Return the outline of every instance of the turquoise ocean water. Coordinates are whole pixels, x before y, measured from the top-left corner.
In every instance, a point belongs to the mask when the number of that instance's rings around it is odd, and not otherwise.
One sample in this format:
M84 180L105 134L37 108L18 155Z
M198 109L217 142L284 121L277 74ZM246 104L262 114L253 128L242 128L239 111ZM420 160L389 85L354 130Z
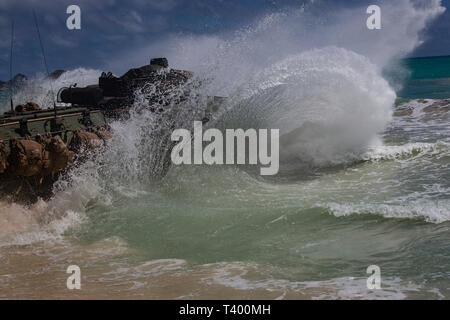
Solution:
M427 57L407 59L402 62L402 65L410 72L410 76L405 85L398 93L398 96L402 97L419 99L424 98L444 99L450 97L450 56L444 56L440 57Z

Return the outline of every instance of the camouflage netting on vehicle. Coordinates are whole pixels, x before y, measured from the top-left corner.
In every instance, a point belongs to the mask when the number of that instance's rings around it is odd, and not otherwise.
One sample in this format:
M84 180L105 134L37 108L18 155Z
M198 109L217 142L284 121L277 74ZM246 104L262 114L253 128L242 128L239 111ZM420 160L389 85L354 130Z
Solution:
M6 145L0 141L0 173L7 171L11 176L30 177L35 176L42 177L50 175L52 176L66 168L70 163L76 152L84 148L89 149L93 149L102 145L104 141L110 137L110 132L103 129L96 129L95 132L76 130L68 147L59 136L45 136L37 135L35 141L28 137L24 139L11 139L10 146L9 158Z
M110 132L103 128L92 128L91 131L78 130L74 132L69 144L65 143L59 134L54 136L47 134L44 136L38 134L33 141L29 136L21 139L11 139L7 145L0 140L0 179L2 183L0 186L0 196L13 197L14 201L20 201L26 203L33 203L39 199L49 199L52 194L52 184L60 178L59 174L69 167L74 160L75 156L83 158L83 151L91 150L104 144L105 140L111 136Z
M7 158L7 150L6 145L2 142L4 141L0 140L0 174L4 172L6 169L8 165Z
M23 104L16 106L15 111L19 113L34 111L38 111L42 109L40 107L37 103L33 102L28 102L27 104L23 105Z
M26 177L37 175L42 172L44 155L44 146L37 142L29 139L14 139L10 141L10 169L12 174L14 175Z
M71 141L69 146L71 150L78 151L83 148L92 149L93 149L102 145L103 141L98 135L92 132L85 131L83 130L76 130Z
M53 175L65 169L74 156L74 152L69 150L66 145L59 136L55 136L50 138L43 138L38 135L37 140L41 142L44 146L45 151L44 152L42 175Z
M95 134L101 139L104 141L105 141L111 138L112 136L111 131L107 130L103 128L100 128L95 130Z

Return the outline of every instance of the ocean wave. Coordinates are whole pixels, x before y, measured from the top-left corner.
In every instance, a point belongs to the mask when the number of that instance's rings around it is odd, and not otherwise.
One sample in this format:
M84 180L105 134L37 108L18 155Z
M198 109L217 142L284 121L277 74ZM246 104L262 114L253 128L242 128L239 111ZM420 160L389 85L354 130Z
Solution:
M281 61L258 73L230 98L230 102L225 106L226 110L217 123L225 128L275 128L280 130L280 161L303 164L307 163L318 166L329 166L353 161L356 154L365 149L384 130L391 119L391 109L396 97L394 92L380 74L379 69L366 58L356 53L343 48L328 47L320 49L309 50Z
M405 282L399 278L383 278L382 288L378 290L369 290L367 287L367 278L359 277L343 277L319 281L295 281L280 279L271 279L257 280L260 268L257 264L249 263L233 262L235 263L220 263L202 266L212 272L212 276L204 277L202 281L210 285L218 285L231 288L245 292L253 292L259 290L263 290L277 294L276 300L293 299L332 300L339 299L345 300L350 299L372 300L373 299L405 299L424 289L419 285ZM434 294L438 298L443 298L438 289L430 289L430 293Z
M448 114L450 110L450 99L414 99L403 101L406 99L401 99L397 102L398 105L394 112L394 116L398 117L421 118L427 117L429 119L432 115L434 118Z
M389 160L402 161L411 160L426 156L437 157L444 156L448 156L450 151L450 144L445 142L429 143L421 143L417 142L415 143L408 143L404 145L395 146L381 145L370 148L367 152L362 155L361 160L366 161L375 161Z
M338 217L347 216L357 214L373 214L382 216L386 218L409 219L420 219L428 222L437 224L450 221L450 199L430 200L417 200L395 204L377 203L364 203L348 204L330 203L323 205L330 210L332 214Z
M84 215L70 210L66 211L62 217L55 217L51 218L52 214L48 210L46 204L39 208L35 206L29 208L16 204L6 204L2 203L0 213L0 247L17 246L22 246L44 241L54 241L62 238L64 233L69 229L83 222L84 220ZM43 223L39 219L46 215L45 219L50 220L49 223Z

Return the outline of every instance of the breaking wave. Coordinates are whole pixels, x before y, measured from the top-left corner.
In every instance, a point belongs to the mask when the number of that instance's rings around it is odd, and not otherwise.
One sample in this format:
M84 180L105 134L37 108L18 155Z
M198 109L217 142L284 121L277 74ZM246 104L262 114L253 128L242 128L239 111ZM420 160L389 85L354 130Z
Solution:
M411 160L426 156L433 157L441 157L450 155L450 144L443 142L436 143L408 143L404 145L394 146L381 145L371 148L362 156L362 160L369 161L396 160L396 161Z
M354 161L377 137L385 128L391 119L392 106L396 97L394 92L380 75L378 68L362 56L342 48L328 47L321 49L310 50L283 60L264 70L251 79L247 85L232 97L233 105L229 106L222 119L224 127L265 128L279 129L281 138L280 144L281 160L285 162L326 166Z
M447 199L431 201L432 200L421 200L411 201L406 204L399 200L397 204L376 203L374 204L365 203L355 204L328 204L327 206L335 216L339 217L352 215L355 214L376 214L386 218L407 219L415 219L424 220L431 223L442 223L450 220L450 200ZM447 193L450 190L446 190Z

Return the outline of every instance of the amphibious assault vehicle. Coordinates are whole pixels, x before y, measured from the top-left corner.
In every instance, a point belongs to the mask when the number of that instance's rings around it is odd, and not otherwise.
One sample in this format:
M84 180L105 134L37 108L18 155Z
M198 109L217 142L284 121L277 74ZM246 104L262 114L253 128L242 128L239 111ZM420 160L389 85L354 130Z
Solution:
M31 202L39 198L48 198L51 194L53 184L61 174L79 153L103 143L109 138L110 134L108 124L113 120L126 115L133 103L135 98L134 92L143 86L156 83L155 93L150 99L159 99L170 86L182 84L192 77L192 73L188 71L169 69L167 59L163 58L151 59L149 65L130 70L120 77L116 77L109 73L102 73L98 83L79 89L75 84L67 88L61 88L57 95L57 102L51 108L43 109L35 103L31 102L19 105L7 112L0 116L0 194L12 197L15 201L19 200Z

